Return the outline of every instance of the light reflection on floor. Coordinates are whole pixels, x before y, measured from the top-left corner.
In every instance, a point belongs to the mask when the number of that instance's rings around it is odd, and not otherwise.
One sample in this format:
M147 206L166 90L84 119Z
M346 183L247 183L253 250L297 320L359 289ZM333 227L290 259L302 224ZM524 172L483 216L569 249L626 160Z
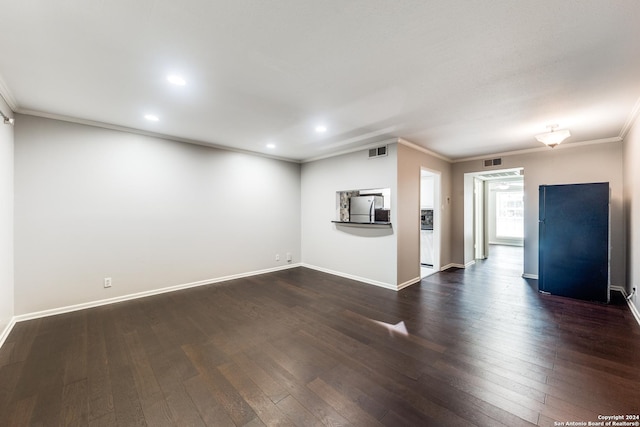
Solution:
M396 334L404 336L408 336L409 334L405 325L404 321L401 321L395 325L388 323L371 319L369 319L373 322L383 327L388 330L390 335L392 336Z

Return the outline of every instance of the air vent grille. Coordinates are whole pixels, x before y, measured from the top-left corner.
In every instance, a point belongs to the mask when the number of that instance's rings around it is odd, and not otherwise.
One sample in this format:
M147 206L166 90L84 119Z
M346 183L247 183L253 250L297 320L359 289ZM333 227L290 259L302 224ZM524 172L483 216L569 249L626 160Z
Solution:
M502 160L501 158L498 158L494 159L487 159L483 161L484 163L484 167L487 167L498 166L502 165Z
M386 156L387 156L388 152L388 148L386 145L380 147L372 148L368 150L368 157L371 158Z

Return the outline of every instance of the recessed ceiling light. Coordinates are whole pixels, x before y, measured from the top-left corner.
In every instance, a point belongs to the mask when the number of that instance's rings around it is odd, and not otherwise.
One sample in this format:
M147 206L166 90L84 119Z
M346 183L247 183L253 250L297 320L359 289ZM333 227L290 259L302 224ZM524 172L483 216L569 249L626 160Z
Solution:
M175 75L170 75L168 76L167 77L167 81L175 85L182 86L186 85L186 81L181 76Z
M265 146L270 149L275 149L276 147L276 145L272 143L270 143Z
M319 133L323 133L327 131L327 127L323 125L318 125L317 127L316 125L315 131Z
M151 114L147 114L143 117L146 119L150 121L158 122L159 120L159 118L155 115Z

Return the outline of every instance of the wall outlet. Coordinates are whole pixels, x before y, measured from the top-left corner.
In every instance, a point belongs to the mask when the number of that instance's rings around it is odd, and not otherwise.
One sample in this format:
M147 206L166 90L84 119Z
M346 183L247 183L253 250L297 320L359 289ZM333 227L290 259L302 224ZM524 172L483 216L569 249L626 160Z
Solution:
M275 256L275 261L280 261L280 256L281 255L277 254Z
M287 253L286 256L286 260L287 262L291 262L292 260L292 255L291 253Z
M110 278L104 278L104 288L110 288L112 285L112 279Z

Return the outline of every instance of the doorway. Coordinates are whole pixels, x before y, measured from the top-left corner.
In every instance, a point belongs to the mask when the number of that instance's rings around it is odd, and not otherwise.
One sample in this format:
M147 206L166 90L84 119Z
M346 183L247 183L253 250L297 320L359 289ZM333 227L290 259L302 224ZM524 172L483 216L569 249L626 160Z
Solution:
M421 167L420 187L420 277L423 278L440 271L441 210L441 177L439 172L429 170Z
M470 225L472 237L469 242L465 241L465 247L470 242L473 246L469 250L465 249L465 253L469 253L472 258L471 262L487 259L498 246L524 247L524 177L522 168L503 170L496 170L489 172L481 172L469 174L465 180L469 185L465 185L465 191L473 192L469 197L465 197L465 211L468 207L467 203L472 204L470 220L471 224L465 223L465 228ZM523 252L521 270L523 270L524 256Z

